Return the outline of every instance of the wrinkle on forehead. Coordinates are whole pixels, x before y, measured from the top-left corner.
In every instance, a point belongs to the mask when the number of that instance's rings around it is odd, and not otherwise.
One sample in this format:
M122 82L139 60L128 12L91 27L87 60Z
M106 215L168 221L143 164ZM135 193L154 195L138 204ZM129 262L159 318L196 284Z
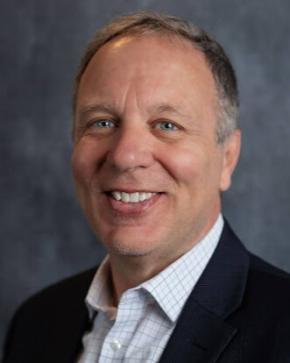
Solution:
M204 101L208 104L216 104L216 90L214 78L203 54L186 41L176 40L168 42L168 39L154 36L134 37L129 36L114 40L104 45L95 55L89 64L81 80L78 100L79 105L110 104L120 114L127 110L136 111L150 112L150 108L157 108L162 104L169 105L185 114L198 113L200 108L199 101ZM192 99L192 108L188 109ZM178 99L178 107L174 107Z

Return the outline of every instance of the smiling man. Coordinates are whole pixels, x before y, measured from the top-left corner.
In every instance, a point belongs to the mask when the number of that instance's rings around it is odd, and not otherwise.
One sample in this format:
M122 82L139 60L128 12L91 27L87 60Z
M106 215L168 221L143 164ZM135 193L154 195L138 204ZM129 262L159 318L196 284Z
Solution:
M99 268L84 273L47 289L25 303L15 316L7 341L5 362L219 362L290 362L289 336L290 326L290 286L288 274L274 268L247 252L221 215L221 193L229 188L240 150L240 132L238 128L238 95L234 71L221 46L200 29L177 18L147 13L139 13L117 19L98 33L91 43L83 59L77 79L74 103L74 143L72 166L80 202L91 226L108 251L108 255Z
M75 134L75 143L72 163L80 201L93 228L101 238L110 253L111 267L117 295L129 288L152 277L189 250L208 233L216 221L220 212L220 191L226 190L239 153L239 131L234 130L223 143L217 143L217 117L218 101L214 78L203 54L188 42L170 34L161 35L133 36L118 37L105 45L94 55L84 72L79 85L76 105ZM119 290L119 283L124 287Z

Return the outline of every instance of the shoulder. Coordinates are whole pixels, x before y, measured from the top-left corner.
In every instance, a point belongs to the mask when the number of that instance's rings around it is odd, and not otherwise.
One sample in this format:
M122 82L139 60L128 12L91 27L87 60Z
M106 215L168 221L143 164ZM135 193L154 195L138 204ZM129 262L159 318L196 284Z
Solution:
M277 362L288 362L290 352L289 348L290 326L290 279L289 274L277 268L257 257L249 253L249 265L247 281L242 302L240 306L230 319L235 326L241 331L240 339L245 357L245 361L252 361L252 354L259 352L262 361Z
M249 252L250 260L246 293L246 296L250 296L253 301L258 301L264 306L266 305L270 310L278 306L281 310L284 306L290 317L289 309L290 303L290 274L270 264L258 257L250 253ZM261 308L261 304L257 306Z
M226 222L220 242L220 249L221 251L218 262L218 266L226 266L229 270L231 276L235 276L235 283L239 288L239 292L241 299L241 304L236 316L240 316L245 322L251 325L259 319L261 323L279 321L278 316L286 318L289 323L290 317L290 274L272 265L248 251Z
M18 311L28 310L33 309L42 309L49 305L50 309L55 305L59 306L63 304L65 305L69 302L78 302L84 299L88 290L90 284L96 271L96 268L92 268L94 269L87 270L62 280L43 289L29 298L19 307Z
M289 340L290 332L290 277L288 273L277 268L249 252L249 266L246 285L241 304L239 308L233 316L234 320L237 319L237 324L243 331L247 332L244 336L249 337L254 341L266 339L265 337L272 337L285 335ZM288 342L282 349L283 338L274 344L280 347L282 352L287 345L288 348ZM247 344L250 344L246 337Z
M39 329L39 325L43 325L43 321L57 321L64 318L63 317L71 315L73 311L82 310L84 305L84 300L95 272L97 268L95 268L80 273L68 278L62 280L45 288L37 293L33 295L21 304L16 311L10 323L7 336L6 343L15 332L26 331L28 327L32 329Z
M283 297L290 297L290 274L274 266L260 258L250 253L249 252L250 259L249 274L248 279L249 285L255 284L255 289L261 292L263 290L269 294L271 292L279 293L283 293Z
M274 299L274 296L279 297L283 296L285 300L290 298L290 274L283 270L272 265L261 258L248 251L233 231L226 221L221 239L222 245L222 250L227 252L221 255L222 259L226 258L231 260L232 274L239 268L242 268L244 272L243 278L246 283L244 284L245 288L245 293L251 294L251 296L261 296L265 297L265 294L270 299ZM241 267L241 260L245 263Z
M91 269L61 281L46 288L26 300L17 310L10 324L6 337L4 348L4 362L43 361L44 353L58 349L59 343L66 335L66 341L69 336L77 336L78 332L83 330L87 321L87 311L84 301L90 284L97 269ZM43 357L38 359L37 357Z

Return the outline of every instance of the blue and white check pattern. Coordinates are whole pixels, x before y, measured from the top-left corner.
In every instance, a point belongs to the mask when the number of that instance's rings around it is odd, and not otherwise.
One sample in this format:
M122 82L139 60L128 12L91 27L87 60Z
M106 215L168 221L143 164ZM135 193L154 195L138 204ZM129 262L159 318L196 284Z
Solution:
M77 363L146 362L158 362L175 327L178 318L186 301L210 259L218 243L224 224L221 214L215 224L206 236L188 252L173 263L156 276L136 287L129 289L122 294L118 308L113 307L109 279L109 257L105 259L96 274L87 294L86 301L91 318L97 313L92 330L83 337L84 349L79 358Z

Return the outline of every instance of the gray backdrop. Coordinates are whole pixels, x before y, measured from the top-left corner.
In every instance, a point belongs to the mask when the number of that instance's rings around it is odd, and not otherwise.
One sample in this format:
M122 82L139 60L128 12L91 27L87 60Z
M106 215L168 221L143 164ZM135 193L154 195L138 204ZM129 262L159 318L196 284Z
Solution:
M290 106L289 98L290 52L290 2L286 0L226 0L164 1L142 0L136 1L78 0L1 0L0 11L0 58L1 166L1 261L0 270L1 302L0 317L1 321L0 336L1 341L9 320L17 305L34 292L47 285L99 262L104 253L89 229L74 196L73 184L70 169L71 142L70 138L71 120L70 105L74 73L85 44L95 31L113 16L138 9L152 9L184 17L204 27L224 45L236 69L240 87L241 103L241 122L243 133L243 148L238 170L235 175L233 188L224 196L224 212L239 235L250 250L290 272L290 126L289 122Z

